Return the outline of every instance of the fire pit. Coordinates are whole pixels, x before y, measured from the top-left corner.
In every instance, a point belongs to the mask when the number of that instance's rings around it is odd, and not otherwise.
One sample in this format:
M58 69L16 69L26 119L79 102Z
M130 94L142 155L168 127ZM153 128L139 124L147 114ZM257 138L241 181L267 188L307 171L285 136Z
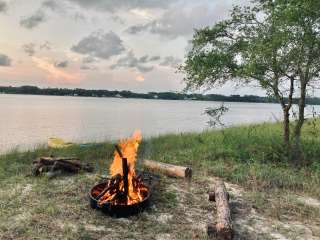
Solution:
M109 215L119 217L123 217L135 214L143 210L149 203L151 181L152 177L144 173L136 174L135 165L138 147L141 141L141 135L140 131L136 131L131 138L122 141L117 145L115 146L114 159L110 167L110 173L112 177L94 186L89 193L91 207L95 209L99 209L103 212Z

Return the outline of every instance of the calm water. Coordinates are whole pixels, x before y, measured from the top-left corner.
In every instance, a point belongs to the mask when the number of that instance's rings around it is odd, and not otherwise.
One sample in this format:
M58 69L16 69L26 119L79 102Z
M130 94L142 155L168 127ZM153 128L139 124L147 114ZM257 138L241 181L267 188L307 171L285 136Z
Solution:
M30 148L47 142L48 137L62 137L68 141L83 142L102 141L108 139L116 139L128 136L136 129L141 129L144 136L153 136L166 133L175 132L201 131L207 128L208 117L202 113L206 107L220 106L219 102L178 101L104 98L61 97L49 96L9 95L0 94L0 107L1 111L0 124L0 152L4 152L17 147L23 149ZM226 103L230 110L222 120L228 125L268 121L272 121L281 117L281 108L276 104L246 103Z

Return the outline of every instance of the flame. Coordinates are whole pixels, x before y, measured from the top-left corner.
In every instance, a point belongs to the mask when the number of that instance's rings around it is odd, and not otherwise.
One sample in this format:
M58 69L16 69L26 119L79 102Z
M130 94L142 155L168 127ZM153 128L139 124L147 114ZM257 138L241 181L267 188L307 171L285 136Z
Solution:
M136 160L138 148L140 143L142 139L141 131L139 130L135 130L135 131L132 136L132 137L125 140L121 140L119 144L118 145L120 146L122 153L125 158L127 158L127 162L129 167L129 175L135 174L134 167ZM117 152L116 150L114 153L114 159L110 167L110 173L113 177L114 176L118 174L122 175L122 159Z
M121 141L118 145L120 147L123 157L127 159L128 171L128 193L125 200L117 198L117 194L119 194L119 191L124 192L124 186L122 162L122 158L116 150L114 153L114 159L110 167L110 173L114 178L114 183L109 182L112 191L107 191L98 201L99 205L112 201L116 204L133 204L143 200L148 192L148 188L144 185L141 179L136 178L135 169L135 164L137 157L137 153L139 145L142 139L141 130L137 130L133 133L132 137ZM114 187L117 183L118 187Z

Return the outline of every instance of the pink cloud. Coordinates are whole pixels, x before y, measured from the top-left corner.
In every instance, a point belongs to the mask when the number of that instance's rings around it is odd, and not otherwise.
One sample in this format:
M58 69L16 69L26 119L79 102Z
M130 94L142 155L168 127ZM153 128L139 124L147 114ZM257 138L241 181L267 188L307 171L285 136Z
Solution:
M53 63L49 63L51 62L47 60L49 59L44 59L36 57L32 57L32 61L37 65L35 66L45 72L48 75L46 76L47 80L52 81L67 83L77 83L83 79L82 75L78 73L70 73L60 69L56 68Z

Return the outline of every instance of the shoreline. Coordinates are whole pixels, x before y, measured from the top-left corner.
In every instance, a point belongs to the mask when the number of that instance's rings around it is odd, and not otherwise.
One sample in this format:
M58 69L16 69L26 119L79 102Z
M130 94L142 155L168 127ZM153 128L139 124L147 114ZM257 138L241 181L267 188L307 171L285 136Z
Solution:
M276 99L269 96L248 95L241 95L237 94L228 96L220 94L216 94L188 93L181 91L148 92L148 93L137 92L133 92L129 90L117 90L95 89L83 89L79 88L75 89L61 88L41 88L34 86L30 86L25 86L14 87L10 86L0 86L0 94L21 94L28 95L51 96L72 96L76 97L80 96L85 97L93 97L106 98L110 97L134 99L149 99L160 100L205 101L230 102L255 103L279 103ZM306 103L312 105L320 105L320 98L316 97L310 97L306 99ZM296 104L298 101L298 99L294 98L292 103ZM285 98L286 102L288 100Z

